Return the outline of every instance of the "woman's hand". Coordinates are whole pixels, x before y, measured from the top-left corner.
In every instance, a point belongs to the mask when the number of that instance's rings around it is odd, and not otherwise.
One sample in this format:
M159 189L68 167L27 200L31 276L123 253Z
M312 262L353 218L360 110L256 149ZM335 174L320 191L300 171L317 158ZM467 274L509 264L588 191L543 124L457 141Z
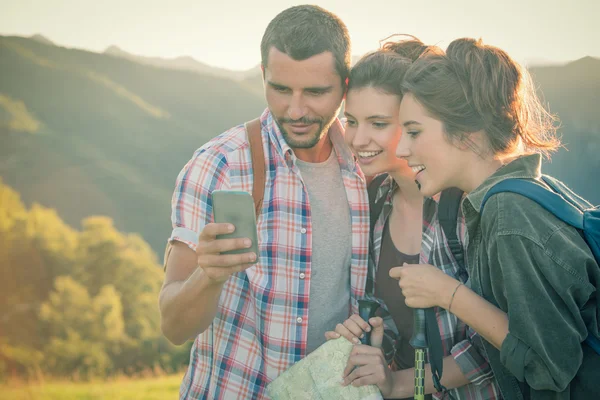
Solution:
M437 306L448 309L454 291L460 283L460 282L446 274L438 268L428 264L405 264L403 266L392 268L389 273L390 277L394 278L399 280L399 285L405 298L406 305L412 308L426 308Z
M344 322L336 325L335 331L329 331L324 334L327 340L335 339L342 337L355 344L360 344L360 340L367 332L371 332L370 341L372 346L379 348L382 345L384 333L384 328L383 319L379 317L374 317L370 319L368 323L361 318L358 314L354 314Z
M352 385L358 387L372 384L377 385L383 396L388 397L392 392L394 385L392 373L385 360L382 350L376 347L364 345L355 345L348 359L347 365L343 373L343 386Z

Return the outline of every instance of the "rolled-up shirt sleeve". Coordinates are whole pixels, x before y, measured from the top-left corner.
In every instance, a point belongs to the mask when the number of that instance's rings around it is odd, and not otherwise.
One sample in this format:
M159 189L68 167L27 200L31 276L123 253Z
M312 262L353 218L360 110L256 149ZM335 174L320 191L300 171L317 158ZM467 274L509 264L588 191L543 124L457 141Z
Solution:
M500 236L489 247L489 255L500 267L493 274L494 295L502 309L507 310L509 321L509 332L500 349L500 361L518 380L524 381L534 389L562 392L571 381L580 367L583 355L581 343L587 335L586 324L582 317L581 312L595 289L583 272L588 264L594 262L589 253L567 239L575 239L576 232L557 231L544 247L528 238L517 235ZM560 256L570 260L569 265L546 249L564 249Z
M173 230L168 242L177 241L184 243L195 251L198 243L198 236L206 224L213 222L212 203L212 192L217 189L229 189L228 170L227 162L225 155L209 149L205 150L201 148L196 152L192 158L183 168L177 178L174 192L172 198L172 211L171 218Z
M462 372L469 381L476 385L480 385L491 380L494 376L490 365L484 355L484 351L481 345L481 337L473 330L467 327L467 338L454 345L451 350L451 355L457 363Z

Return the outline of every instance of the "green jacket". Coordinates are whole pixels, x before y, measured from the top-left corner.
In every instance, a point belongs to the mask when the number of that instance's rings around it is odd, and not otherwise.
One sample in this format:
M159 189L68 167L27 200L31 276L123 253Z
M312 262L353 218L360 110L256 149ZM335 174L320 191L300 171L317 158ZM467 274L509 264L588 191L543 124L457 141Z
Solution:
M484 339L484 347L505 399L570 399L576 391L591 390L588 385L600 386L600 357L590 348L582 343L589 333L599 337L600 301L596 286L600 287L600 269L589 248L578 231L558 219L531 200L513 193L500 193L491 197L486 204L484 212L480 214L480 207L486 193L495 184L507 178L524 178L533 180L541 185L541 156L527 155L518 158L498 170L476 189L468 195L463 205L469 239L466 255L471 287L477 293L507 313L509 321L509 332L499 351ZM580 371L582 363L587 367Z

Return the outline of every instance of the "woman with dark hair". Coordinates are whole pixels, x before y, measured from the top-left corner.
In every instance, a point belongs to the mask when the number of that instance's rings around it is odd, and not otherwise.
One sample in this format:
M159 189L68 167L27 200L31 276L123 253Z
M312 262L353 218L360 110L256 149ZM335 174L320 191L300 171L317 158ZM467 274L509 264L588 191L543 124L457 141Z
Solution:
M413 310L408 307L395 279L389 276L390 269L404 263L423 263L435 265L441 273L464 282L467 278L462 267L453 256L438 219L439 195L423 196L415 183L415 174L406 161L396 157L395 152L402 133L398 118L402 92L401 84L405 73L413 62L425 54L443 54L442 50L434 46L427 46L413 36L405 40L385 43L380 50L366 55L351 70L345 107L346 125L346 141L356 156L365 176L388 175L378 188L374 203L384 202L381 211L372 225L370 264L369 268L373 299L381 304L390 318L386 318L386 334L383 338L383 320L378 317L365 321L356 314L325 335L329 339L343 336L357 344L350 357L349 363L356 362L358 367L346 377L345 384L361 385L368 383L377 384L386 398L411 398L414 391L414 368L415 352L409 341L413 332ZM440 308L435 311L440 329L445 359L442 383L456 399L499 399L499 393L488 364L475 345L476 336L455 316ZM430 368L426 368L425 393L435 393ZM359 345L359 337L371 330L371 346ZM402 384L393 388L392 371L401 376ZM459 233L464 232L464 222L460 214L455 225ZM435 394L435 398L441 398L442 394Z
M600 269L590 249L578 231L526 197L515 193L501 192L494 195L482 206L488 192L496 184L511 178L519 178L552 191L541 174L541 157L556 149L560 144L555 135L554 118L541 106L527 73L503 50L472 39L457 39L450 44L446 53L427 56L416 61L405 74L400 116L403 133L396 154L406 160L414 172L422 194L428 197L449 187L458 187L468 194L462 204L468 232L467 265L470 279L468 285L430 265L406 264L389 272L398 279L408 306L421 308L436 306L445 308L483 337L483 347L505 399L563 399L596 398L600 392L600 356L583 341L589 336L599 338L600 300L597 290L600 280Z

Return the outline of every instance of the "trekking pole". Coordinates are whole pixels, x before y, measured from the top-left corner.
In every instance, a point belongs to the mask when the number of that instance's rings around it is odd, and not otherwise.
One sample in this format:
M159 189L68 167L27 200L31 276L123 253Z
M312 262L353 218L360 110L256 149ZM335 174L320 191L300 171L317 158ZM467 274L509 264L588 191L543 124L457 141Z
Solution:
M374 317L380 305L376 302L371 300L358 300L359 315L362 319L368 323L370 318ZM365 332L364 336L360 340L362 344L370 345L371 344L370 340L371 332Z
M414 320L413 335L410 341L411 346L415 349L415 361L414 384L414 400L424 400L425 382L425 350L428 346L427 342L425 316L425 311L422 309L414 309Z

